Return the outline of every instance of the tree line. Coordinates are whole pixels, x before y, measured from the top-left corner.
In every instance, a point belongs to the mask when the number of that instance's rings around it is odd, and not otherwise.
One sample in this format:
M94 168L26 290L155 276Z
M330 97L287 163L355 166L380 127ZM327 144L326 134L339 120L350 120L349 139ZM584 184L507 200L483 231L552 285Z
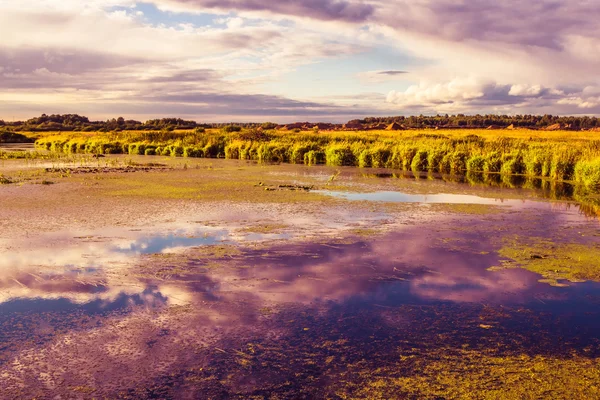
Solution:
M359 124L368 127L396 123L408 128L421 129L432 128L502 128L513 127L518 128L543 129L551 127L578 130L600 128L600 118L585 116L521 115L467 115L463 114L447 115L429 116L409 116L371 117L349 121L348 124L355 125ZM122 117L109 119L105 121L90 121L87 117L74 114L55 114L49 115L43 114L39 117L32 118L25 121L9 122L0 120L0 130L16 132L23 131L39 132L58 131L106 132L123 131L169 131L185 129L208 128L220 128L229 127L274 129L282 126L271 122L255 123L200 123L195 121L178 118L172 118L152 119L145 122L133 120L127 120ZM342 129L342 124L334 125L332 129Z
M441 128L445 127L452 128L487 128L491 127L506 128L510 126L525 128L540 129L547 128L551 126L558 125L564 128L579 129L590 129L600 127L600 119L596 117L582 116L583 117L569 116L539 115L496 115L492 114L486 115L467 115L463 114L451 115L446 114L444 115L426 116L422 115L418 116L374 117L350 121L349 123L358 123L366 125L399 123L404 126L412 128Z

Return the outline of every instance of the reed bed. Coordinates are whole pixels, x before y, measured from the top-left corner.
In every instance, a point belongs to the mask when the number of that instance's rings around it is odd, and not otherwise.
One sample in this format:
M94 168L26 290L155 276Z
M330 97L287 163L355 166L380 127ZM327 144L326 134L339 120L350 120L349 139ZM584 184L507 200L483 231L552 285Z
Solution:
M550 133L521 130L508 133L504 131L468 130L447 131L417 130L395 132L377 131L304 132L243 130L239 132L229 132L222 130L208 130L204 132L192 131L158 132L78 133L46 135L36 141L36 147L56 153L155 155L177 157L222 158L259 161L264 163L325 164L333 166L355 166L365 168L385 168L458 174L473 173L495 173L503 175L518 175L547 178L558 181L575 181L589 188L600 188L600 140L589 134L579 136L574 132Z

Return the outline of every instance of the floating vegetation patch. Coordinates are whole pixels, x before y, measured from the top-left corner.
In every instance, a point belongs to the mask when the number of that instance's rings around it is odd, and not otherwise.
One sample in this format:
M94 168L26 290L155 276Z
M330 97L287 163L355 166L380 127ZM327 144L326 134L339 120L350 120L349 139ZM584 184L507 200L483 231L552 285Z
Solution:
M472 204L433 204L429 205L429 210L436 212L444 212L462 214L480 215L495 214L500 214L503 212L502 208L494 205Z
M0 175L0 184L11 184L15 182L10 178L1 174Z
M238 232L243 233L258 233L265 234L278 233L290 227L288 225L275 223L263 223L261 224L249 226L239 230Z
M373 371L366 371L359 373L366 383L349 390L341 390L336 394L342 399L385 399L396 398L441 399L538 399L546 398L561 399L591 399L600 397L600 377L599 360L577 356L565 359L556 357L520 355L501 356L468 350L456 351L444 351L440 349L436 359L431 355L425 358L407 357L400 357L398 361L399 365L397 369L384 368ZM403 376L397 376L399 371L406 370L407 366L413 371Z
M495 267L491 269L523 268L542 275L548 283L559 284L558 280L565 280L573 282L584 280L600 281L600 244L589 245L572 243L556 243L550 240L541 238L514 237L506 240L504 246L499 250L499 255L505 258L500 267Z
M128 165L120 167L90 167L86 166L76 167L67 167L59 168L55 167L51 168L46 168L46 172L52 173L69 174L89 174L112 173L123 173L138 172L162 171L170 169L170 168L162 164L138 165Z
M255 186L259 187L263 187L265 191L281 191L285 190L290 191L309 191L314 189L314 185L301 185L289 184L269 185L265 184L261 182Z

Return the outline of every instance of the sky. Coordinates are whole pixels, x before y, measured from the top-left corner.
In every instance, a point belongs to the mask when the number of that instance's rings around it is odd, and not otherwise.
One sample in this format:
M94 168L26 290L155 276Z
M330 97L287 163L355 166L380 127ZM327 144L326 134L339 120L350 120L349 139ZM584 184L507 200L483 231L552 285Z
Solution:
M288 122L301 121L343 122L368 116L455 114L511 114L600 115L600 3L596 0L148 0L0 0L0 118L9 121L56 113L75 113L99 120L120 116L140 120L164 117L179 117L203 122L258 121Z

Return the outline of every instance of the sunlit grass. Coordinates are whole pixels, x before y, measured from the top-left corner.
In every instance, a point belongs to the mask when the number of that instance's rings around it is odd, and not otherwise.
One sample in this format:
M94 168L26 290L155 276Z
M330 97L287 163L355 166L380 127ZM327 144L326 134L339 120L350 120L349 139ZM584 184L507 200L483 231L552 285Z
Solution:
M373 371L364 371L359 374L366 382L349 390L341 390L336 394L343 399L388 399L392 398L439 399L479 399L483 400L508 399L520 400L525 399L591 399L600 397L600 370L598 366L598 359L589 359L582 357L563 358L546 356L513 355L503 356L467 350L444 353L440 350L436 360L402 359L398 363L409 365L413 372L401 376L397 376L401 368L394 370L383 368Z
M259 161L265 163L325 164L333 166L350 166L387 168L448 173L481 172L542 177L560 181L574 180L588 187L597 187L600 183L600 141L596 132L553 132L524 130L504 131L478 130L456 130L364 131L308 132L270 131L266 133L250 131L234 132L209 130L204 132L188 131L165 132L67 133L43 136L36 143L36 147L55 153L67 153L153 155L176 157L223 158Z
M499 253L507 261L501 266L492 269L505 268L523 268L539 274L552 284L558 284L559 280L579 281L584 280L600 281L600 247L589 245L570 243L557 243L539 238L529 238L517 237L506 240Z

